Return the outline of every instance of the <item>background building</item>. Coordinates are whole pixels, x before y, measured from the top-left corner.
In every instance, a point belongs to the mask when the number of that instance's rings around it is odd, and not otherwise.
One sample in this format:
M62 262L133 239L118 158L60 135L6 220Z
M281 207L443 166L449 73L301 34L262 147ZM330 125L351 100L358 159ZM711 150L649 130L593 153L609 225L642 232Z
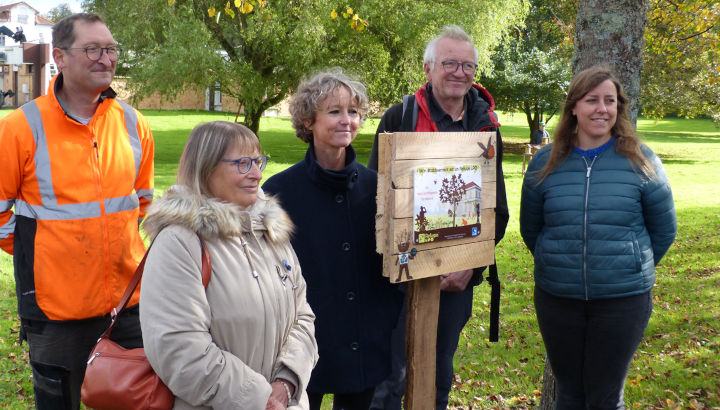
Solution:
M0 90L4 93L11 90L16 94L12 97L4 99L4 104L18 106L24 104L41 95L46 94L50 79L57 73L57 69L51 57L51 46L52 40L51 31L53 22L41 16L39 11L25 2L19 2L0 6L0 79L2 83Z

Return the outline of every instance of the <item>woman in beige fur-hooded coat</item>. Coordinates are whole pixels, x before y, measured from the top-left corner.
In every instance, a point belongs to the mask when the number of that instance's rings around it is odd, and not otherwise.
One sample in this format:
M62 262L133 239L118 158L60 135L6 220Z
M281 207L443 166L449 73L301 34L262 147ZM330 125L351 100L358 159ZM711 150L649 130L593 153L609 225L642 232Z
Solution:
M292 408L303 409L308 408L305 388L317 359L317 348L314 336L314 315L306 301L306 287L297 258L289 242L293 227L288 217L276 201L262 192L258 185L267 158L260 155L259 141L247 128L231 123L218 121L196 127L191 134L180 162L177 184L153 204L143 224L153 243L146 262L140 297L142 331L147 357L156 372L176 396L174 409L202 408L255 410ZM209 251L212 271L207 290L203 285L201 275L201 246L197 234L203 235Z

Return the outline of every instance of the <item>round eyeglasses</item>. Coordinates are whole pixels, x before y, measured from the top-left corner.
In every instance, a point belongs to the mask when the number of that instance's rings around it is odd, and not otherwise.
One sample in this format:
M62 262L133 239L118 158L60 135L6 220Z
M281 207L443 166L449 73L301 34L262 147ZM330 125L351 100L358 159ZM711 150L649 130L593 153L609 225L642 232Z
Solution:
M232 162L237 164L238 170L240 174L245 174L249 172L254 162L257 165L260 171L263 171L268 163L269 157L264 155L262 155L256 158L244 157L234 160L226 159L222 159L223 162Z
M462 70L464 74L469 75L473 75L475 72L478 66L477 64L469 62L460 63L452 60L444 61L438 63L443 66L445 73L456 73L458 66L462 66Z
M122 49L116 46L106 47L89 46L82 48L67 48L67 50L84 50L88 59L92 61L98 61L102 58L103 50L107 54L110 61L113 62L117 61L122 53Z

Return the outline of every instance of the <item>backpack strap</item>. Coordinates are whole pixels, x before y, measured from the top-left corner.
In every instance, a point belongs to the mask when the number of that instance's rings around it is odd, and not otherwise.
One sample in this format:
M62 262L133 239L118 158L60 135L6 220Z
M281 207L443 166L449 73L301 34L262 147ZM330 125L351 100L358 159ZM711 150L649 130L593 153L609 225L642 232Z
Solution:
M498 340L500 296L501 294L501 289L496 262L489 266L489 275L487 279L488 282L491 286L491 304L490 317L489 340L491 342L497 342Z
M414 95L404 95L402 105L402 115L400 131L409 132L415 131L417 125L419 109L419 105Z

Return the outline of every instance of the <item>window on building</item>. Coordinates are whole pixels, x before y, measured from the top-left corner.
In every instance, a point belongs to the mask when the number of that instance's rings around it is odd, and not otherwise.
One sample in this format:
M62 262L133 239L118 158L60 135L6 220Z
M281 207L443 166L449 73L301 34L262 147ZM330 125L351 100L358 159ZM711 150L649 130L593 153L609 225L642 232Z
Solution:
M28 65L27 66L27 73L29 74L33 74L34 72L34 64L30 64Z
M18 23L23 24L28 24L28 15L26 14L19 14L18 17Z

